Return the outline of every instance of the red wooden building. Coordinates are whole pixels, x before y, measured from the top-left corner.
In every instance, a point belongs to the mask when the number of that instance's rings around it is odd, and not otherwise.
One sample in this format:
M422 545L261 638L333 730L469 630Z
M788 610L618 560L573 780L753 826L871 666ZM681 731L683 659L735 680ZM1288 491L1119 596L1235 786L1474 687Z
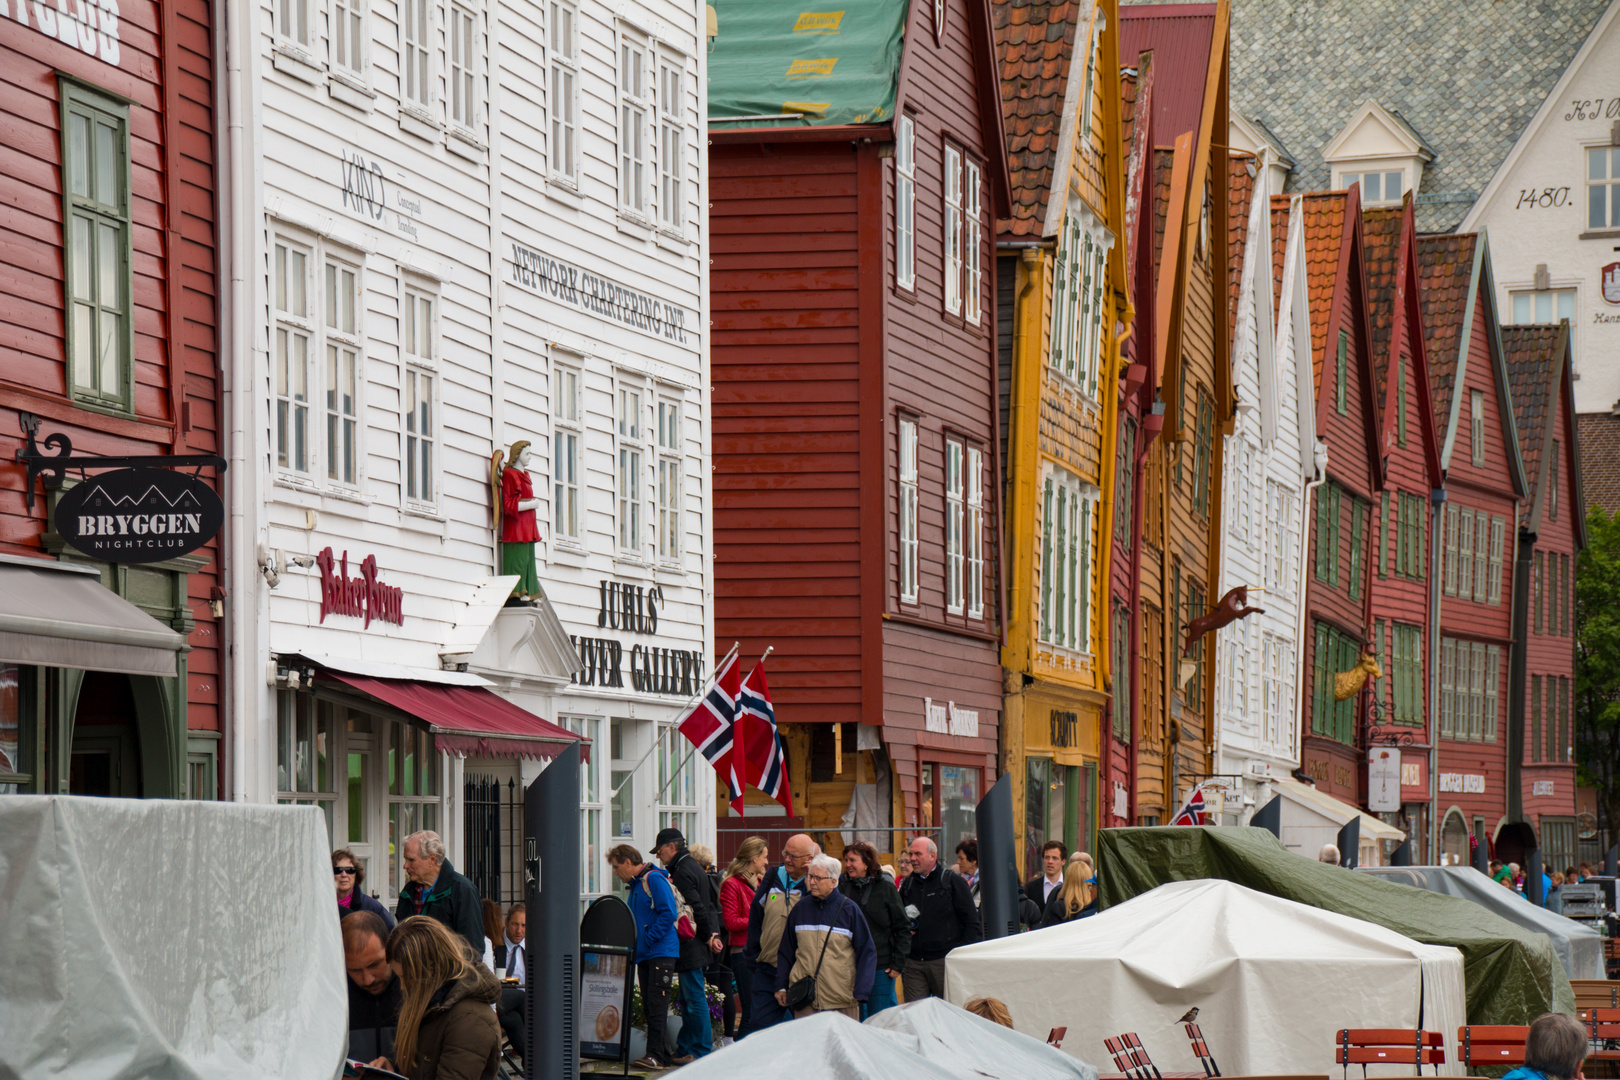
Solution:
M1487 242L1482 233L1422 237L1418 242L1424 326L1435 419L1446 477L1441 536L1433 569L1439 577L1438 723L1439 741L1434 811L1439 821L1439 855L1448 862L1468 862L1470 834L1495 847L1509 819L1507 693L1513 648L1514 526L1526 487L1501 344Z
M56 494L36 485L32 507L25 500L25 470L14 462L25 416L37 418L38 436L67 435L76 455L217 454L214 10L205 0L90 0L82 3L0 5L0 180L7 193L0 210L0 463L0 688L0 791L67 791L118 795L214 797L217 792L221 655L209 601L220 574L217 541L187 557L137 566L94 562L65 547L49 521Z
M712 272L716 630L719 653L738 640L747 656L772 646L771 683L801 817L836 849L834 828L853 807L859 826L939 828L942 848L974 831L973 808L995 775L1001 701L998 464L992 225L1010 212L997 68L986 0L950 0L936 6L887 0L824 19L817 48L838 62L795 59L797 8L749 35L720 31L709 57ZM878 73L857 113L842 107L859 89L842 81L864 67ZM727 94L756 69L792 80ZM899 842L883 832L885 854Z
M1520 505L1513 605L1515 654L1511 672L1509 712L1512 735L1507 793L1509 820L1531 824L1544 862L1560 871L1576 865L1574 730L1574 578L1576 557L1586 541L1575 421L1569 329L1567 325L1509 326L1501 330L1512 393L1515 421L1529 486L1528 496Z

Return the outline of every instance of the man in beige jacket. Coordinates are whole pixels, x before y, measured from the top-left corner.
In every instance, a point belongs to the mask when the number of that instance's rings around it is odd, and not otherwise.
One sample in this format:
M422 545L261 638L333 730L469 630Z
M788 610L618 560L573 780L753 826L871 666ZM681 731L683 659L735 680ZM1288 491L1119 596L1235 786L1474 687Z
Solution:
M860 907L836 889L842 865L832 856L820 855L811 861L806 877L809 895L795 905L789 914L779 950L775 986L777 1003L789 1008L788 989L807 977L815 979L814 997L794 1008L795 1019L820 1011L839 1011L858 1021L860 1004L869 997L875 974L876 952L870 929Z

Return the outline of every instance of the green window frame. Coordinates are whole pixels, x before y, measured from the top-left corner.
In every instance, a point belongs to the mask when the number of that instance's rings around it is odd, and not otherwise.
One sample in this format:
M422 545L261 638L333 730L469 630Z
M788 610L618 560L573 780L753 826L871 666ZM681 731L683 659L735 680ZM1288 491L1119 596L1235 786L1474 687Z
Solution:
M1359 499L1351 498L1351 535L1350 540L1348 593L1352 599L1359 599L1362 592L1362 581L1364 562L1364 552L1366 505Z
M193 800L214 801L218 799L218 764L219 732L190 732L187 741L186 797Z
M1543 696L1542 687L1543 679L1541 675L1532 675L1530 695L1531 729L1531 762L1542 762L1542 702Z
M1330 482L1317 489L1317 501L1315 559L1314 571L1316 579L1335 587L1339 584L1339 553L1341 534L1342 490Z
M1403 354L1398 358L1397 377L1397 444L1404 448L1407 444L1407 391L1406 372L1409 359Z
M1123 742L1129 742L1132 730L1131 665L1131 610L1119 605L1114 611L1113 642L1112 698L1113 702L1112 731L1115 738Z
M1360 641L1324 623L1315 622L1315 671L1311 730L1313 734L1333 739L1348 745L1353 744L1355 712L1359 695L1342 702L1334 700L1334 677L1337 672L1350 670L1357 665L1363 645Z
M1188 685L1186 703L1195 715L1202 715L1205 707L1206 668L1204 643L1201 639L1194 647L1195 671ZM1205 614L1206 601L1204 587L1189 578L1187 593L1186 624Z
M1199 388L1195 433L1195 461L1193 502L1195 511L1202 517L1208 517L1210 509L1214 416L1213 406L1208 394Z
M1544 554L1538 551L1534 553L1532 584L1534 618L1533 623L1533 630L1537 635L1544 633Z
M68 386L75 401L95 409L133 415L133 297L130 140L128 103L66 78L59 80L63 196L63 235L65 330Z
M1343 491L1335 485L1330 488L1330 535L1328 581L1337 588L1340 580L1340 569L1339 565L1341 542Z
M1331 729L1331 720L1329 716L1329 706L1332 700L1330 628L1318 622L1315 626L1313 705L1311 719L1311 732L1316 735L1328 735Z
M1389 491L1381 491L1375 532L1376 558L1376 571L1379 578L1387 578L1386 558L1387 540L1386 525L1390 522L1389 515L1390 506Z
M1335 380L1336 410L1341 415L1348 415L1347 387L1348 345L1348 331L1341 330L1339 334L1336 358Z

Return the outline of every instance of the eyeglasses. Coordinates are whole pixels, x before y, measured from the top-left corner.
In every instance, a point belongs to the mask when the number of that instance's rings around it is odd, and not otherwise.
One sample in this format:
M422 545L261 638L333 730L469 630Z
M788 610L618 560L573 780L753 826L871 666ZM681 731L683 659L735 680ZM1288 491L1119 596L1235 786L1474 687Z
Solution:
M352 866L334 866L333 871L334 875L356 875L358 872L357 868Z
M833 879L829 876L823 875L806 875L808 881L829 881Z

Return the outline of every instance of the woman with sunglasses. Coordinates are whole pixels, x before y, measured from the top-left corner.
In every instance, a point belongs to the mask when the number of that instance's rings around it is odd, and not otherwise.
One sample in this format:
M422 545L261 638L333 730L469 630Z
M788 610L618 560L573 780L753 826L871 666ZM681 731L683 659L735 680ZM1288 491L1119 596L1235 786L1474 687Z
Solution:
M351 851L347 849L338 849L332 853L332 865L337 896L338 914L340 918L357 911L370 911L381 917L391 931L397 921L384 905L364 892L362 886L365 879L365 871Z

